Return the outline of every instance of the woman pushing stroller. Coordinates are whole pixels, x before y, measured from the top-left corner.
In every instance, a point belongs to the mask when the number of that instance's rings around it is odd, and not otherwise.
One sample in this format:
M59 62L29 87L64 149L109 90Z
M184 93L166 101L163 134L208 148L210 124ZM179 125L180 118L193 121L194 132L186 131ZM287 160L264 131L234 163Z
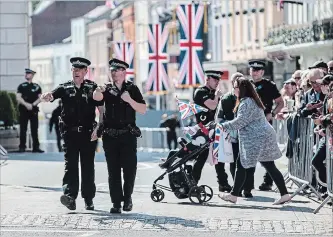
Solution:
M237 203L237 198L245 182L247 175L254 171L254 169L258 160L271 176L273 180L276 184L282 197L273 204L278 205L290 201L290 195L289 195L282 175L275 165L274 160L279 159L282 155L277 143L275 130L267 121L264 114L264 106L260 99L251 82L243 77L238 77L233 84L234 92L237 98L236 106L234 110L236 115L234 119L230 121L221 124L224 130L228 131L237 130L239 139L239 157L236 164L237 168L233 187L230 194L220 194L219 196L222 200L234 203Z

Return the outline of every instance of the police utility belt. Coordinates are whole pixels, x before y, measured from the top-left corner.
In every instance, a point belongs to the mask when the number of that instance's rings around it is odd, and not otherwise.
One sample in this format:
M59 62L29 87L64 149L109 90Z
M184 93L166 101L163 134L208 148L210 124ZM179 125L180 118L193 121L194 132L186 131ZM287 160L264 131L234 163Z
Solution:
M112 137L117 137L127 133L130 133L137 137L141 137L141 131L139 127L131 125L129 125L126 127L121 129L109 128L105 128L102 126L98 129L101 131L97 131L97 136L100 137L100 135L106 135Z

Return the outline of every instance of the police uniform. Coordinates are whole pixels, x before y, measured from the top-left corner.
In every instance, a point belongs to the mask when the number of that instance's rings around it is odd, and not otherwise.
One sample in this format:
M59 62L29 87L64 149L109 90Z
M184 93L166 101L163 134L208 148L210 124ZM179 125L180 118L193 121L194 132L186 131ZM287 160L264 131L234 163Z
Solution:
M78 165L80 156L81 172L81 194L85 201L85 206L87 210L94 210L93 200L96 191L95 180L94 164L96 141L91 141L91 135L96 124L95 119L96 107L104 104L93 100L93 91L97 88L97 84L89 80L84 80L79 89L72 80L58 86L52 93L54 99L62 99L62 106L60 126L64 142L63 149L65 153L65 173L63 179L63 187L64 195L61 196L61 203L71 210L76 210L76 205L75 201L78 195L79 187L79 170ZM69 59L74 68L86 68L90 65L90 61L83 58L78 57Z
M112 213L121 213L121 202L124 201L123 210L126 211L131 211L133 206L131 197L132 195L135 181L137 166L137 137L141 134L135 134L135 130L138 132L136 125L136 112L131 106L131 105L121 99L121 96L123 92L127 91L132 99L139 103L145 104L142 94L136 85L129 81L124 81L124 82L120 91L115 84L111 83L107 84L105 92L103 92L103 100L105 103L105 111L103 119L103 146L105 153L109 176L109 185L110 195L113 206L110 211ZM114 59L109 61L110 69L112 70L121 68L125 70L128 68L128 64L120 60ZM124 183L122 188L121 171L121 167L123 170L123 175Z
M61 115L62 107L60 103L59 105L52 113L52 115L49 122L49 130L51 134L54 125L55 129L55 131L57 139L57 144L59 152L63 151L62 150L61 141L61 135L59 127L59 118Z
M26 148L26 134L28 122L30 120L31 129L31 133L33 144L33 152L45 152L40 150L39 146L38 133L38 114L39 110L37 106L33 106L33 110L29 110L23 105L19 103L19 109L20 117L19 115L20 129L20 140L19 151L24 152ZM24 82L18 86L17 93L20 93L22 95L22 99L28 103L32 104L39 99L39 96L42 92L41 88L38 84L31 82ZM36 72L30 69L25 69L25 74L35 74Z
M255 87L258 94L262 102L265 107L265 115L272 113L273 106L275 99L276 99L282 96L281 95L276 85L273 81L263 78L260 81L254 82ZM263 61L257 60L252 60L250 61L249 62L249 67L253 68L253 70L264 70L266 65ZM272 186L273 182L273 181L268 173L266 172L264 176L264 182L259 188L259 189L264 190L268 190L271 188L264 188L264 186ZM273 115L272 117L274 118L275 114L271 114ZM272 125L272 121L268 121L271 123Z
M217 109L211 110L204 104L206 100L215 98L215 90L211 90L206 86L201 86L195 91L193 100L195 104L197 104L209 110L207 112L203 111L195 115L197 123L201 123L205 125L212 121L214 121L216 110ZM228 177L225 171L225 164L220 162L215 165L216 172L219 185L219 191L223 192L225 191L229 191L232 189L228 183ZM209 149L207 149L201 153L200 153L193 166L192 175L195 181L199 182L201 175L202 170L207 159L209 154ZM219 81L224 72L219 71L211 70L206 70L205 73L207 77L211 77Z

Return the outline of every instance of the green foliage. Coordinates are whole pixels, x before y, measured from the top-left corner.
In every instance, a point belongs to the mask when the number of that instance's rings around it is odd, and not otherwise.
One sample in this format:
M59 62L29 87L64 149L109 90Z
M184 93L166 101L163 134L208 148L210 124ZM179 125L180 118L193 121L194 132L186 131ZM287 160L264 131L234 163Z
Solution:
M14 117L15 111L13 103L10 96L7 91L0 91L0 121L3 121L5 127L8 127L13 126L14 122Z
M14 124L18 124L19 122L19 114L18 103L16 97L16 93L11 92L9 93L8 93L12 101L14 108Z
M32 1L32 7L33 11L34 11L40 2L40 0L34 0L36 1Z

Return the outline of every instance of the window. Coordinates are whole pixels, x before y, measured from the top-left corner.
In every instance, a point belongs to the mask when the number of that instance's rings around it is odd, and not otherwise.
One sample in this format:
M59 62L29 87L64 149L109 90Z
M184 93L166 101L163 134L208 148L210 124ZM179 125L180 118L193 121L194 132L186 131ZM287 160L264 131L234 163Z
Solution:
M228 48L230 45L231 38L230 25L231 22L230 21L231 17L226 16L225 18L226 20L226 25L225 23L226 29L226 39L227 37L226 44ZM228 14L230 9L229 2L228 0L226 1L225 2L225 11L223 11L227 14Z
M248 42L251 42L252 40L252 21L249 17L247 21L248 21L247 27L248 25L248 31L247 29L248 35Z
M71 71L70 62L70 55L68 55L66 56L65 67L67 72L70 72Z
M247 12L249 8L249 2L246 0L244 0L243 4L243 8L241 14L243 14L243 20L242 24L243 34L243 38L241 44L245 44L247 43L246 40L248 37L249 31L248 27L249 13L245 14L242 13L246 10Z

